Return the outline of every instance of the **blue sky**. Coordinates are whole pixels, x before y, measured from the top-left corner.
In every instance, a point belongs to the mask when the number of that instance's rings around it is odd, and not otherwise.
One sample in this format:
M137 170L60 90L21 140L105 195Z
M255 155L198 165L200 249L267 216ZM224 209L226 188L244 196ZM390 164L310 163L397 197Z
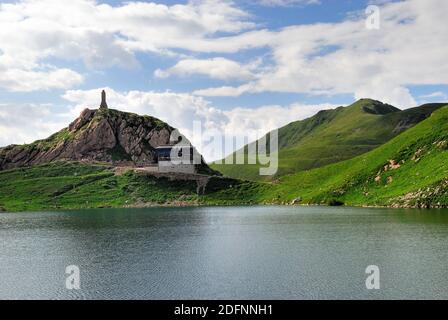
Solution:
M443 12L447 12L447 2L442 0L417 1L256 0L230 1L204 0L180 1L116 1L73 0L69 2L20 0L0 2L0 145L28 142L41 138L66 125L84 107L97 107L100 89L107 88L111 106L128 111L151 114L181 129L188 135L193 121L201 121L205 127L228 132L263 132L312 115L320 109L349 104L362 97L374 98L406 109L427 102L448 100L447 49L443 44L448 35ZM378 28L367 28L366 21L370 17L365 11L370 4L376 7Z
M193 76L177 78L161 79L155 79L153 74L156 69L169 67L176 63L177 58L151 53L142 53L136 52L136 57L140 65L132 68L118 67L102 68L97 70L87 67L80 61L70 61L55 59L48 59L47 63L76 70L82 74L86 75L85 81L76 88L87 90L93 88L110 87L120 91L141 90L188 92L211 86L218 86L223 83L227 85L239 84L239 81L223 81L211 79L206 76ZM252 15L252 20L259 24L259 28L266 28L270 30L277 30L291 25L336 22L344 20L352 12L358 12L364 10L368 5L369 1L342 1L331 0L309 5L301 4L293 4L281 6L272 6L261 5L254 1L238 1L239 6ZM245 94L239 97L209 97L210 101L224 109L235 107L254 107L266 104L289 104L299 101L303 103L314 103L329 102L337 104L345 104L353 102L353 94L338 94L329 98L325 96L311 96L306 94L269 92L256 94ZM38 103L52 103L63 104L65 100L60 97L65 90L58 90L13 94L2 88L0 92L0 98L4 101L14 101ZM228 54L219 54L221 56L243 62L250 61L253 57L270 55L268 49L259 48ZM187 4L188 1L142 1L166 5ZM98 3L120 6L129 1L98 1ZM207 59L218 55L205 53L195 53L195 57ZM6 1L12 3L15 1Z

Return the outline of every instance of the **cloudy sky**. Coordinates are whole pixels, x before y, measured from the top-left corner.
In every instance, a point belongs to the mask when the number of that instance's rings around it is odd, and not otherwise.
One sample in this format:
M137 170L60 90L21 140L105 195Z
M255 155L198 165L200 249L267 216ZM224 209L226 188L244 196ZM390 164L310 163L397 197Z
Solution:
M448 101L448 18L448 0L371 1L347 0L242 0L238 1L208 0L101 1L89 0L22 0L18 1L0 1L0 146L30 142L65 127L85 107L96 108L99 104L100 90L106 87L109 107L158 117L190 136L193 120L201 121L205 129L219 130L227 135L254 135L309 116L321 109L349 104L359 98L368 97L390 103L403 109L427 102ZM379 7L379 15L365 12L370 4Z

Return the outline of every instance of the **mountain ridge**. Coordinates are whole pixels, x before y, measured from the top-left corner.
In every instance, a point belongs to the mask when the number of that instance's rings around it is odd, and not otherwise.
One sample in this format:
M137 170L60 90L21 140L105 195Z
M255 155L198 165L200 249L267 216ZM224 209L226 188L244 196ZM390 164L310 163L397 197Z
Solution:
M431 116L377 148L366 153L350 159L318 168L281 177L275 187L262 193L261 198L271 199L268 203L334 204L342 204L356 206L378 206L424 208L437 208L448 207L448 104L434 112Z
M313 116L306 119L292 122L278 129L279 145L279 169L277 175L270 177L260 177L259 172L260 165L229 165L211 164L212 168L221 172L225 175L231 177L258 181L263 180L272 180L284 175L320 167L328 164L346 160L374 149L406 130L425 119L433 112L444 105L443 103L437 104L427 104L414 108L402 110L373 99L361 99L349 106L320 111ZM249 144L244 147L245 158L255 160L255 155L248 154ZM236 157L234 153L228 157Z

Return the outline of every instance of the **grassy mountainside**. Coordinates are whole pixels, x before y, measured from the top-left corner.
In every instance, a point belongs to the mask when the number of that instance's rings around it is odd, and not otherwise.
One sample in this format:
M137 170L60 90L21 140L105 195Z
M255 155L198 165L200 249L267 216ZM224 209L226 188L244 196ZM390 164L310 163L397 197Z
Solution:
M141 175L131 171L120 175L116 174L112 166L104 165L84 164L76 162L57 162L38 166L0 171L0 210L14 211L25 210L112 207L159 205L224 205L247 204L340 204L361 206L366 205L414 207L448 207L448 105L436 111L427 119L375 149L366 153L348 160L318 168L282 177L273 183L244 181L212 176L204 194L198 195L195 182L171 181L167 179Z
M271 202L290 202L294 199L300 199L302 203L326 204L370 205L433 207L448 206L448 105L432 114L429 118L376 149L367 153L349 160L316 169L282 177L275 187L264 193L263 197Z
M321 111L314 116L305 120L294 122L279 129L279 169L277 175L273 177L264 177L259 175L259 165L219 165L213 164L212 167L227 176L234 178L254 180L267 179L275 179L280 176L320 167L355 157L379 146L428 117L433 111L443 106L443 104L429 104L402 111L392 106L371 99L362 99L348 107L340 107L336 109ZM246 145L245 150L245 157L254 159L256 155L248 154ZM233 158L235 154L229 156Z

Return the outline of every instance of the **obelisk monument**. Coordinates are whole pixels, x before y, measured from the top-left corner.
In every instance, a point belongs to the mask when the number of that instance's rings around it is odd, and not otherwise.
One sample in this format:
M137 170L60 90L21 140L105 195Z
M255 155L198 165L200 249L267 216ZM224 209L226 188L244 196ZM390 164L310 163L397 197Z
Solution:
M108 109L108 106L106 100L106 94L105 90L102 90L101 97L101 102L100 109Z

